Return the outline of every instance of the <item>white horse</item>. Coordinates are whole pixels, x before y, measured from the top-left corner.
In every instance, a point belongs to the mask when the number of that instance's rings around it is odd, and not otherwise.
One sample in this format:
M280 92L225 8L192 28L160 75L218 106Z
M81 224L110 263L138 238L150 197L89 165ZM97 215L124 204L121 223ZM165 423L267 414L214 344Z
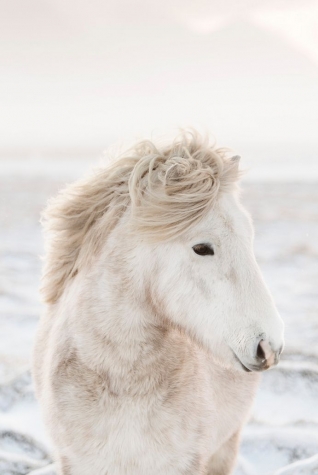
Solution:
M185 132L169 146L157 147L148 140L138 144L110 166L97 172L89 178L66 188L49 206L45 216L48 235L48 246L43 284L47 308L39 327L34 356L34 374L36 390L53 443L59 473L65 475L225 475L233 472L241 429L248 416L259 379L259 372L277 363L283 344L283 324L261 275L253 253L253 230L249 216L239 203L237 195L238 158L228 159L224 150L212 148L198 134Z

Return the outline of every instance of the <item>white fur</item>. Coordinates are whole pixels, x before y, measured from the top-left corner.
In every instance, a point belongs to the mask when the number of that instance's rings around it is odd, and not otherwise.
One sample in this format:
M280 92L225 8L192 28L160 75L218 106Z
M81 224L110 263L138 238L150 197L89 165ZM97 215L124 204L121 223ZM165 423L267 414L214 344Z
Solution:
M201 220L170 240L147 240L145 235L128 231L131 211L128 207L88 266L69 281L59 299L49 306L40 323L34 357L34 375L37 393L54 446L60 473L66 475L227 475L233 470L238 447L240 431L249 414L259 378L256 372L245 373L240 362L248 366L255 360L255 348L260 338L271 342L271 347L277 349L283 344L283 325L261 276L252 249L253 233L251 222L233 190L219 193L213 205ZM211 243L215 255L199 256L191 248L198 243Z

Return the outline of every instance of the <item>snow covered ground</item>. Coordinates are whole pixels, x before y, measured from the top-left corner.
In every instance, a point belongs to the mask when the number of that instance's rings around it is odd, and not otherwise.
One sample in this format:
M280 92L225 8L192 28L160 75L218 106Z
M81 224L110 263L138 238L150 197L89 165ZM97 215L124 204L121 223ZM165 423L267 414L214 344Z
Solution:
M251 419L244 431L239 462L235 475L303 475L318 474L318 252L318 183L280 183L247 181L243 185L243 201L253 216L256 230L255 249L258 261L286 324L286 346L280 365L264 374ZM45 172L38 172L26 163L19 173L14 165L6 169L0 163L0 455L0 475L53 474L54 470L50 465L50 445L40 418L39 409L34 398L29 370L29 359L36 326L42 309L38 292L41 264L39 257L44 250L38 216L48 197L54 194L63 183L77 177L86 166L78 166L75 161L73 167L51 162Z

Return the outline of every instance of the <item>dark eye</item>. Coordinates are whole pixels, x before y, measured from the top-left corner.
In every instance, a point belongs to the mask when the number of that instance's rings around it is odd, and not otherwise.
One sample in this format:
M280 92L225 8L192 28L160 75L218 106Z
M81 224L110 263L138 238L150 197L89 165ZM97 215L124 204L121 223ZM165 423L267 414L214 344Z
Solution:
M192 246L195 253L202 256L209 255L214 255L214 251L210 244L203 243Z

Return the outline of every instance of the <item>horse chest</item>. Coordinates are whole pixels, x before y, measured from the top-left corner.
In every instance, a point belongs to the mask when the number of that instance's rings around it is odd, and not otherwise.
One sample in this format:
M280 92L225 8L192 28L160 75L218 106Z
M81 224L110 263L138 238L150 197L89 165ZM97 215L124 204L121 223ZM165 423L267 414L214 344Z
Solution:
M114 399L105 411L104 424L99 426L101 433L107 434L107 444L110 452L108 458L119 451L121 446L125 446L125 452L123 456L127 465L133 460L137 460L146 465L158 460L163 464L176 466L177 460L182 459L182 464L205 463L208 456L214 451L236 431L239 430L249 411L254 393L255 380L247 382L233 380L227 376L211 370L208 378L200 378L177 388L168 397L166 392L154 393L151 397Z
M109 473L118 474L129 472L134 474L147 473L159 474L194 473L201 473L201 468L206 465L209 454L209 433L201 408L194 404L191 411L190 406L180 404L178 408L169 403L156 400L137 400L125 399L105 414L104 423L99 426L99 437L103 432L106 436L104 449ZM186 471L191 467L191 472Z

